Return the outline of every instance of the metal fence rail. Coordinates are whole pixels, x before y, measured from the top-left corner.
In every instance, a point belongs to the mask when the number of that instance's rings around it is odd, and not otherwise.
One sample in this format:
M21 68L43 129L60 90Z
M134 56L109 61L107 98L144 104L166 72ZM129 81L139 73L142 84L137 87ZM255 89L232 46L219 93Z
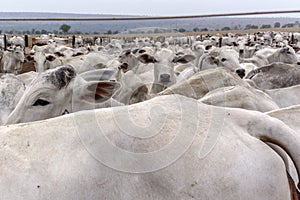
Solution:
M250 12L229 13L217 14L205 14L201 15L171 16L163 16L141 17L115 17L109 18L111 17L103 18L105 17L78 18L0 18L0 21L112 21L141 20L157 20L178 19L185 19L198 18L219 17L239 16L252 15L260 15L277 14L298 13L300 13L300 10L287 10L283 11L272 11Z

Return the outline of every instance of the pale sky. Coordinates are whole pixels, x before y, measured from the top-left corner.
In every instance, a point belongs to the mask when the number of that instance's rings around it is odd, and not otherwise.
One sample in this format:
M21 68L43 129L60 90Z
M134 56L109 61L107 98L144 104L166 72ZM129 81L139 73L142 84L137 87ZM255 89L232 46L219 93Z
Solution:
M242 12L268 11L283 10L300 10L300 0L75 0L61 0L57 1L35 0L10 0L1 4L0 11L7 12L15 11L20 12L54 12L73 13L96 14L125 14L148 15L152 16L159 15L195 15L219 13ZM300 16L300 12L296 14L284 14L280 16Z

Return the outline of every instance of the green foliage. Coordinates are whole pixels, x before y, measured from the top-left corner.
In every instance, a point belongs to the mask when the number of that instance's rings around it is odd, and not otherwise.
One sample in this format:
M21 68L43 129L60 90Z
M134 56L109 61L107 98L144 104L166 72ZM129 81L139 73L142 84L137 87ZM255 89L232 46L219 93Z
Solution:
M249 24L248 24L245 26L245 30L254 29L258 29L258 26Z
M290 23L283 25L282 28L290 28L294 27L294 23Z
M194 32L199 32L201 30L197 27L196 27L194 28L193 29Z
M64 25L61 25L59 29L65 34L71 29L71 26L67 24L62 24Z
M271 27L271 25L264 24L259 28L264 29L272 28Z
M280 28L281 25L280 22L275 22L274 24L274 28Z
M231 30L231 28L226 26L227 27L224 27L220 30L224 31Z

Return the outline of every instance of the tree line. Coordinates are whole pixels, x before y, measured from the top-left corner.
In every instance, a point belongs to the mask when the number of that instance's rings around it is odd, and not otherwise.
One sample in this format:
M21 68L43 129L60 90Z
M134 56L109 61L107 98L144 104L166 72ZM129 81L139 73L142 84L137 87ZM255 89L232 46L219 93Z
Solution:
M244 28L239 25L233 27L225 26L220 29L215 29L213 30L206 27L205 28L195 27L191 30L187 30L183 28L173 29L172 28L172 32L191 32L189 31L197 32L216 31L241 30L258 29L281 28L285 28L300 27L300 25L299 21L297 21L293 23L289 23L282 25L281 26L280 22L275 22L273 25L269 24L264 24L260 26L252 24L247 24ZM117 31L108 30L105 32L100 33L98 32L86 32L84 33L80 31L70 31L72 27L70 25L66 24L62 24L59 28L58 30L54 30L50 31L44 29L40 30L35 30L35 29L19 32L21 31L17 31L13 30L5 32L5 33L10 34L46 34L50 33L59 34L117 34L121 32ZM141 31L138 33L163 33L166 31L163 29L158 29L157 27L157 29L145 31ZM128 33L135 33L137 32L131 31L129 29ZM0 29L0 34L2 34L2 32Z

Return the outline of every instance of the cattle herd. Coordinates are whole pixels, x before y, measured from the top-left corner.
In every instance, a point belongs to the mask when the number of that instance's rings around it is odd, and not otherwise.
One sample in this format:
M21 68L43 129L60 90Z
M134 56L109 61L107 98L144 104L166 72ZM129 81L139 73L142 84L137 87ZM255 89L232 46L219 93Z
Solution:
M6 47L0 35L0 172L1 198L6 199L192 199L268 199L300 199L298 182L300 175L300 63L300 33L278 32L261 32L253 34L240 34L184 36L117 38L107 40L77 36L71 43L69 38L59 38L52 34L36 37L32 47L27 47L22 36L9 36Z

